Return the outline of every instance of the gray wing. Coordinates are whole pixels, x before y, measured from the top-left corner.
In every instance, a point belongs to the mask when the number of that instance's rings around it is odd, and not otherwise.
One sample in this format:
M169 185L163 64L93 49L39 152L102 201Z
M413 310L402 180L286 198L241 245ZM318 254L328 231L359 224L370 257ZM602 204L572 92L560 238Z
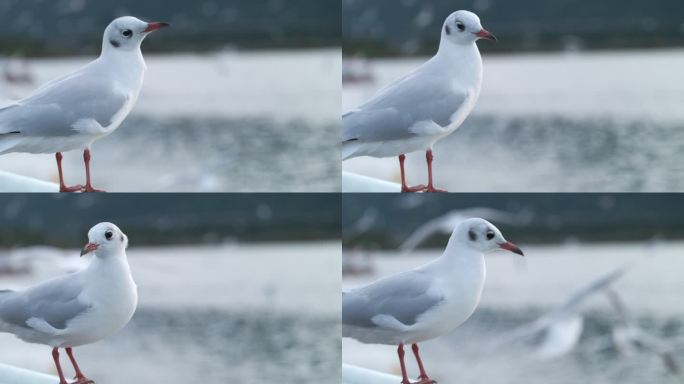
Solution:
M464 103L468 95L464 93L457 93L447 84L443 80L425 75L411 75L388 87L367 103L358 108L343 115L342 142L357 141L368 142L398 140L413 137L420 134L410 130L417 122L431 121L444 128L449 125L452 117Z
M6 291L0 294L0 321L13 325L30 329L26 322L32 318L42 319L57 329L64 329L68 321L76 317L89 309L89 305L79 301L78 296L81 292L81 287L76 280L72 280L67 276L51 280L25 291L18 292Z
M117 91L111 82L88 71L81 71L48 84L29 97L0 110L0 134L18 134L28 136L39 136L58 137L69 136L77 133L72 126L81 119L93 119L103 126L108 126L117 112L123 108L128 99L128 95Z
M342 309L343 324L370 328L377 327L372 318L378 315L390 315L405 325L409 326L415 324L418 317L430 309L438 305L443 301L443 297L432 295L428 293L431 282L429 278L419 271L411 271L377 281L369 285L343 294Z

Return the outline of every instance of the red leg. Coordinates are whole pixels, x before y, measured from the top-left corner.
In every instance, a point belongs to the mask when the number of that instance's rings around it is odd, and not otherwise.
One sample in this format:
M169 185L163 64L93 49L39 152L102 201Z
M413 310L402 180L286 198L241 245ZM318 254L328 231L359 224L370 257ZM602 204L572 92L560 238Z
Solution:
M66 192L79 192L83 189L81 185L76 185L72 187L65 186L63 175L62 167L61 163L63 158L62 153L57 152L55 156L56 158L58 170L59 177L60 191L61 193Z
M71 384L92 384L95 383L91 380L85 377L81 371L73 355L71 347L67 347L66 351L71 362L74 368L76 375L76 382Z
M60 383L58 384L68 384L63 374L63 373L59 360L59 353L57 348L53 348L52 353L53 359L56 366L56 367L60 381Z
M418 365L420 372L419 381L420 379L420 384L429 384L436 383L435 381L430 379L425 371L422 361L419 354L419 349L418 345L414 343L412 346L412 349Z
M403 154L399 156L401 175L402 189L402 193L411 193L420 192L424 190L425 190L425 186L421 185L418 185L414 187L408 187L406 183L404 163L406 158L404 154Z
M432 150L428 150L426 153L426 157L428 169L428 174L429 182L427 187L426 192L431 193L440 192L438 193L448 192L445 190L439 189L434 187L433 180L432 167L432 163L434 158L433 155Z
M398 354L400 362L400 365L402 373L402 380L401 384L411 384L411 383L408 378L405 365L404 358L405 353L404 352L403 344L399 344L398 349Z
M93 187L92 187L90 175L90 162L91 158L90 151L89 149L85 149L84 152L83 156L85 165L86 175L86 179L85 192L105 192L104 190L100 190Z

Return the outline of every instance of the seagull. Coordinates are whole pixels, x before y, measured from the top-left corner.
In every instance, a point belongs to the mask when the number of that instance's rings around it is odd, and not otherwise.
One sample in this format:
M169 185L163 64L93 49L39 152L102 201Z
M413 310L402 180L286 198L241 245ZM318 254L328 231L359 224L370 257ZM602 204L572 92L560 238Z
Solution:
M345 160L361 156L382 157L399 157L402 185L402 192L446 192L434 187L432 173L433 147L436 142L452 133L463 123L474 107L479 96L482 82L482 61L476 42L481 39L497 41L493 34L482 27L478 15L462 10L453 13L447 18L442 28L440 45L437 54L413 72L384 88L371 100L343 115L342 144L342 158ZM407 187L404 169L405 154L425 150L428 170L428 186Z
M418 343L447 334L459 326L469 318L478 305L484 284L486 272L484 254L499 248L523 255L522 251L514 244L507 241L496 227L484 219L472 218L461 223L455 228L443 254L436 260L410 271L381 279L369 285L343 293L342 304L343 336L355 339L363 343L398 345L398 353L402 374L402 384L410 384L404 362L404 345L410 343L420 371L419 384L433 383L426 373L419 355Z
M73 384L94 383L82 373L73 355L72 348L96 342L113 334L122 328L130 321L137 307L137 288L131 275L125 252L128 244L128 237L113 223L102 222L92 227L88 233L88 242L81 251L81 256L91 253L95 256L86 268L76 273L55 278L21 291L0 290L0 332L12 333L22 340L31 343L43 344L52 347L52 354L60 380L60 384L67 384L59 359L59 348L65 349L76 373L76 380Z
M587 299L595 295L606 291L631 268L632 263L628 263L603 275L578 288L563 302L531 323L523 325L511 331L489 346L488 351L500 351L502 347L508 346L520 341L529 340L540 334L545 334L536 352L537 357L544 359L552 359L563 355L571 351L577 344L583 331L584 319L581 315L581 310Z
M407 253L412 251L419 245L435 233L441 233L448 234L461 222L469 218L475 217L479 217L503 223L514 225L522 225L527 223L531 218L532 214L528 212L523 212L516 214L484 207L472 207L472 208L453 210L443 215L430 220L412 232L400 247L401 251Z
M103 192L92 186L90 176L90 148L93 142L110 134L119 127L135 105L142 86L146 66L140 48L142 42L149 33L169 25L162 22L145 22L130 16L114 19L104 31L101 56L75 72L45 84L29 96L10 105L0 109L0 155L15 152L38 153L55 153L61 192ZM65 186L62 168L62 152L82 149L86 175L86 185Z
M607 289L605 293L618 316L617 324L613 326L612 333L612 343L619 352L624 355L631 355L636 349L641 349L654 354L660 358L665 369L671 374L677 375L682 371L675 357L674 349L671 340L665 341L651 335L640 326L635 319L630 316L623 300L617 292L613 289Z

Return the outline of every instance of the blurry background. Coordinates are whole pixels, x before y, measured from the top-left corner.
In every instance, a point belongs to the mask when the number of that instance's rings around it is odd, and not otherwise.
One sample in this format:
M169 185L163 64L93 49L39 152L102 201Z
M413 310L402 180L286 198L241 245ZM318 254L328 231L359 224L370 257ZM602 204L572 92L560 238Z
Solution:
M464 195L400 196L343 195L343 290L351 289L385 276L416 267L440 256L454 227L467 217L487 218L526 253L524 258L504 251L486 255L487 278L480 306L469 320L450 335L422 344L421 353L429 373L437 382L538 383L614 382L635 383L646 382L681 383L684 378L684 310L681 299L684 246L684 197L676 195L600 195L468 194ZM395 347L360 344L354 340L343 339L343 362L396 374L400 373ZM417 374L416 365L410 357L410 371ZM602 278L611 283L600 285Z
M45 82L73 71L98 56L105 27L117 16L132 15L148 20L169 21L173 26L146 39L142 47L148 69L139 101L131 115L113 135L93 145L94 184L113 191L339 191L339 150L336 140L339 130L339 106L341 59L339 51L340 27L340 3L333 0L179 1L162 0L99 2L80 0L7 0L0 7L0 106L25 96ZM10 154L0 157L0 169L49 180L58 179L53 155ZM65 176L70 183L82 182L84 172L81 155L75 152L65 155Z
M112 221L129 236L128 259L139 290L140 303L133 320L115 336L92 345L77 348L75 352L84 371L101 383L126 382L155 382L176 384L200 381L211 382L332 382L339 379L340 371L340 226L339 199L333 195L272 195L259 197L235 195L114 195L103 196L7 195L0 198L0 289L16 289L84 267L90 260L79 258L79 250L87 240L87 230L100 221ZM49 347L24 343L12 335L0 333L0 362L55 374Z
M684 109L684 78L679 73L684 63L684 18L681 3L673 0L660 0L645 2L555 0L543 2L531 0L516 1L492 0L451 1L447 0L404 1L384 0L343 0L342 17L344 65L343 110L347 111L371 98L379 88L407 74L436 52L443 20L454 10L467 9L479 14L483 25L500 39L498 43L478 42L484 61L484 82L480 99L473 113L459 130L435 146L436 178L442 186L454 191L684 191L683 167L680 154L684 147ZM344 169L387 179L399 180L398 160L361 158L345 162ZM413 183L426 183L424 154L412 154L407 170Z

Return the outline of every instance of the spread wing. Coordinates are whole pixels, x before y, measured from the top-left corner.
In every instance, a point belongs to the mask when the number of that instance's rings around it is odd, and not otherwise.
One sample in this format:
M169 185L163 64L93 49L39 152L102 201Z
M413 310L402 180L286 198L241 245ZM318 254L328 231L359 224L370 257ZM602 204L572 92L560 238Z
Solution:
M371 328L380 326L378 319L384 317L391 317L405 326L410 326L416 323L418 318L424 313L438 305L443 301L443 297L433 295L428 292L431 282L428 277L418 271L410 271L398 275L383 279L369 285L343 294L343 307L342 312L343 324Z

